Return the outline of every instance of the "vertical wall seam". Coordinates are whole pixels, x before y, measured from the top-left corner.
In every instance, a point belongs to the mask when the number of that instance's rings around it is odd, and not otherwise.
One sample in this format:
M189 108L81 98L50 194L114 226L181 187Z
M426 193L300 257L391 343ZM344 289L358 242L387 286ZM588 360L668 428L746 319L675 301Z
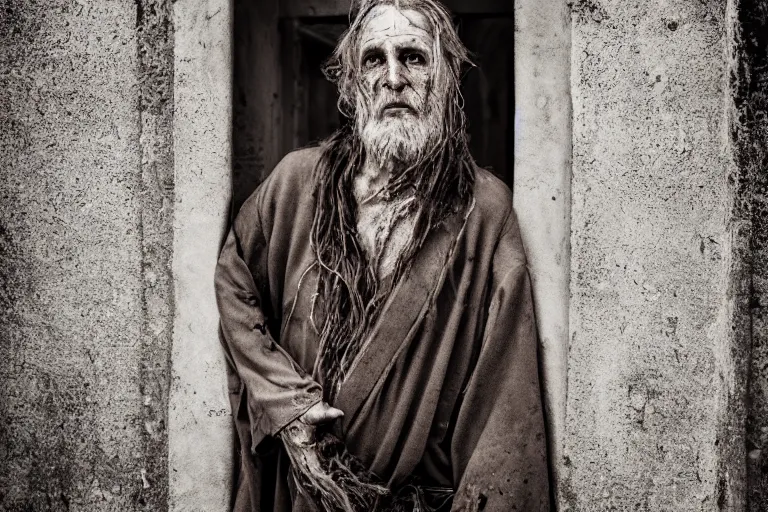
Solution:
M741 197L744 187L742 172L738 163L739 155L739 114L736 105L740 87L740 69L742 57L739 53L741 37L739 18L740 0L728 0L726 4L724 58L726 63L723 78L725 129L724 139L727 182L729 204L727 210L731 216L726 223L730 242L726 259L726 316L723 328L722 363L719 374L722 382L717 444L718 450L717 469L716 504L719 510L742 511L746 509L747 482L746 453L746 434L747 400L752 339L752 321L749 309L749 294L752 287L752 267L750 247L752 224L747 209L743 208Z
M137 0L137 46L139 73L138 77L139 141L140 154L139 221L141 252L141 304L143 316L140 329L140 386L142 405L142 419L143 467L141 473L141 492L135 504L146 510L168 510L168 400L171 381L171 361L174 294L171 267L173 247L174 161L172 148L173 110L173 30L169 0Z

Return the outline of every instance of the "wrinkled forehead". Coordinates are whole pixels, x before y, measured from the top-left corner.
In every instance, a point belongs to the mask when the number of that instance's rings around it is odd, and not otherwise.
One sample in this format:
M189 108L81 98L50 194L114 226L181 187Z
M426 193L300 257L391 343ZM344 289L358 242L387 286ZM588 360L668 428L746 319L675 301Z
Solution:
M431 47L433 40L427 18L420 12L409 9L400 10L391 5L376 6L365 18L362 25L360 41L361 52L372 46L379 46L387 40L423 45L427 48Z

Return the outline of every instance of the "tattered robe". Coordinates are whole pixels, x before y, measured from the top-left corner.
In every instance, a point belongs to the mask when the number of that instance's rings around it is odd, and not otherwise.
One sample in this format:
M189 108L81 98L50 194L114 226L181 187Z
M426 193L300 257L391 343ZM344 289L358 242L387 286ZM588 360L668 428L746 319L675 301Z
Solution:
M453 511L475 499L484 511L497 512L549 510L545 432L537 365L537 342L529 274L509 190L498 178L478 167L472 209L466 216L457 215L434 229L414 259L411 269L396 284L333 405L346 413L336 428L350 451L368 465L369 469L395 489L415 475L423 485L454 489ZM229 392L240 445L233 509L237 511L285 512L311 509L288 476L288 463L276 434L322 398L322 387L311 376L319 341L311 317L316 281L309 238L315 210L313 171L322 149L310 148L290 153L245 203L234 222L220 256L215 279L223 343L230 367Z

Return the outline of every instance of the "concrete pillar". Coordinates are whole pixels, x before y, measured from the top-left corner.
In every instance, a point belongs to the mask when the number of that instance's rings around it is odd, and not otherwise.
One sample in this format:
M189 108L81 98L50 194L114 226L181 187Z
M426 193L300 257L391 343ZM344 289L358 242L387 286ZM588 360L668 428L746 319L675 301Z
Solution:
M540 2L536 0L515 0L515 121L514 202L531 271L540 344L540 352L553 484L553 494L557 494L562 462L562 440L565 427L568 337L568 313L570 262L570 243L571 115L570 78L571 47L570 12L565 2Z
M162 268L171 240L163 235L167 216L156 208L172 190L156 188L157 179L168 176L169 90L165 85L170 76L162 46L169 34L162 24L148 40L148 25L163 18L162 2L76 2L59 0L15 2L3 6L0 22L0 268L0 510L161 510L165 505L167 493L165 426L169 329L167 268Z
M580 0L571 4L573 25L572 54L573 144L570 341L562 510L741 510L743 505L743 443L744 351L738 334L743 330L738 253L742 224L733 221L732 190L727 178L734 171L727 122L728 94L727 86L730 15L724 2Z
M175 49L174 99L175 103L174 146L176 181L176 200L174 206L174 240L173 269L175 293L175 313L172 360L172 383L169 407L169 452L170 510L187 511L222 511L228 509L231 495L233 426L227 392L225 362L218 338L218 315L213 287L214 269L227 224L231 191L232 69L231 64L231 3L227 0L189 0L174 3Z

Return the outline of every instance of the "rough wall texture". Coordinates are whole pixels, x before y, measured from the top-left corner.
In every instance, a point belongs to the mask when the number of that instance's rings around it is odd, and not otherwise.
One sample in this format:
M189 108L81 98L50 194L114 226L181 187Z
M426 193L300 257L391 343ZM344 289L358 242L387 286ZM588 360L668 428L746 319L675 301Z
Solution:
M572 64L573 128L571 326L565 452L566 471L562 505L563 510L730 510L739 508L738 467L729 465L742 446L726 424L742 393L745 381L736 371L744 359L744 351L733 351L733 328L739 319L729 285L733 275L732 249L731 200L727 178L732 171L726 117L726 7L723 2L580 0L571 3L573 21Z
M154 238L165 230L162 212L155 219L157 201L168 192L155 190L149 171L160 176L168 171L167 134L171 112L151 98L170 74L166 61L146 49L159 38L146 32L150 18L137 16L139 7L160 2L106 2L7 0L0 3L0 241L0 418L0 510L163 510L168 477L163 462L165 401L162 383L156 386L149 376L157 365L164 367L169 347L164 325L167 320L165 255L171 240ZM154 271L159 289L147 292ZM143 76L156 77L152 85L141 86ZM162 72L148 70L155 58ZM140 113L154 111L154 123ZM167 39L170 29L166 26L159 32Z
M141 169L140 214L142 301L143 312L139 350L140 369L139 382L143 407L144 430L143 435L144 503L148 510L165 510L168 502L168 404L171 375L171 351L173 328L174 299L171 266L172 259L174 199L173 110L174 45L171 0L142 0L136 3L137 11L136 23L138 58Z

